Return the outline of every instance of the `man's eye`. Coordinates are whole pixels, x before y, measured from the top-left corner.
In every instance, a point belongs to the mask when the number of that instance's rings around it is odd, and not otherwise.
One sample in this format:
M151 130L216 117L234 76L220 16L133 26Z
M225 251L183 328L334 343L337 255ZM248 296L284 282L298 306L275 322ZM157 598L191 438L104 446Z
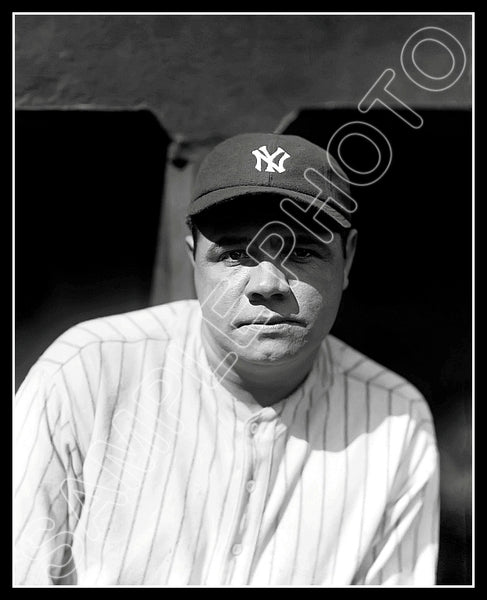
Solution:
M291 255L293 258L302 259L310 258L314 255L313 252L305 248L296 248L292 251Z
M247 253L243 250L233 250L225 252L221 255L221 260L237 261L241 261L244 260L248 257Z

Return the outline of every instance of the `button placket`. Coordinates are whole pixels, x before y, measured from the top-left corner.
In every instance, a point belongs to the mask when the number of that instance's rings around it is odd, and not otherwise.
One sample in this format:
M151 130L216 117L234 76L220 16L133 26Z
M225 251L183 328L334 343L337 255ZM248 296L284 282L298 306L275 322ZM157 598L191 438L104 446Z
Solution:
M249 494L255 490L255 482L252 478L255 471L254 459L254 452L252 448L250 448L250 461L247 467L247 471L249 479L245 482L244 488L245 492L245 496L243 499L244 505L241 518L239 523L238 532L234 539L234 542L230 549L230 552L234 559L235 559L241 555L243 551L243 540L248 523L248 512L249 508L248 504L249 500ZM247 433L250 438L254 437L259 429L259 424L257 421L253 421L247 425ZM253 445L251 441L249 445Z
M247 534L245 539L246 549L246 553L248 551L250 558L245 564L241 564L238 572L240 583L248 583L251 576L255 558L255 553L259 536L261 532L261 527L267 494L270 472L272 464L272 460L271 456L274 446L275 433L277 424L277 419L266 419L265 416L273 416L269 414L264 416L263 420L260 424L263 429L261 432L261 441L253 446L256 450L254 457L253 470L246 484L246 488L249 495L254 494L250 503L251 509L249 516Z
M270 416L274 416L274 413L268 415L260 412L259 416L255 415L252 420L245 425L247 440L247 458L244 479L242 483L241 516L229 549L232 567L226 582L231 582L234 576L245 579L247 573L251 567L253 551L251 549L255 544L255 540L258 535L258 531L253 531L253 524L260 523L260 519L256 518L255 511L256 507L252 508L256 501L260 505L262 501L259 493L257 496L257 482L256 473L260 470L258 457L262 452L256 452L256 448L262 443L267 444L269 440L257 443L256 435L260 433L265 436L266 427L264 421L268 421Z

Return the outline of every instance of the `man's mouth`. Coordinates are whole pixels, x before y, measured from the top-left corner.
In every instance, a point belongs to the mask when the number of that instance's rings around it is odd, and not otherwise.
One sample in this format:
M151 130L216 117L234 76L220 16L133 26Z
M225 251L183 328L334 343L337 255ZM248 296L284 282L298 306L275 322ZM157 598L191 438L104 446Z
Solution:
M283 317L278 315L276 316L271 316L266 318L262 317L259 317L255 319L250 319L237 322L236 327L239 328L245 326L267 326L288 325L292 325L304 327L305 325L303 321L298 319Z

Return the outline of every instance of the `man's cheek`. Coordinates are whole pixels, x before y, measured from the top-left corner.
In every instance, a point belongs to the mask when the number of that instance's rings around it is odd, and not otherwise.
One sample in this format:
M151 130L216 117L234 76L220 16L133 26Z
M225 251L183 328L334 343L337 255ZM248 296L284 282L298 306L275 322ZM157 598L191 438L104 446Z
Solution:
M197 295L200 302L203 315L211 323L224 325L223 323L231 321L241 306L242 300L241 292L239 294L239 287L234 285L234 283L231 279L225 278L212 281L208 281L202 286L201 293Z
M200 269L195 274L195 286L196 294L200 304L209 302L210 296L214 295L221 278L215 276L208 270Z
M298 282L293 282L292 291L301 309L301 312L311 314L318 314L325 303L325 296L324 292L319 290L325 287L322 282L320 286L313 282L297 281Z

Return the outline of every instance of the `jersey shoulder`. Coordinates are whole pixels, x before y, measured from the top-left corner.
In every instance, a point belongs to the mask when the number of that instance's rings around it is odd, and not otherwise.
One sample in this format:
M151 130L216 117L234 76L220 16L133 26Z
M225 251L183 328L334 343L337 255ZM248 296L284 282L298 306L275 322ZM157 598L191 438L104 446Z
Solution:
M116 342L130 344L142 343L148 341L166 343L185 335L189 329L195 326L200 314L199 303L195 300L183 300L137 310L88 320L79 323L70 328L57 338L45 351L39 359L40 362L61 365L83 350L89 352L88 348Z
M374 389L381 389L388 392L392 397L410 402L414 402L427 407L426 400L421 392L405 378L362 353L336 337L329 335L325 340L334 370L353 380L358 381Z

